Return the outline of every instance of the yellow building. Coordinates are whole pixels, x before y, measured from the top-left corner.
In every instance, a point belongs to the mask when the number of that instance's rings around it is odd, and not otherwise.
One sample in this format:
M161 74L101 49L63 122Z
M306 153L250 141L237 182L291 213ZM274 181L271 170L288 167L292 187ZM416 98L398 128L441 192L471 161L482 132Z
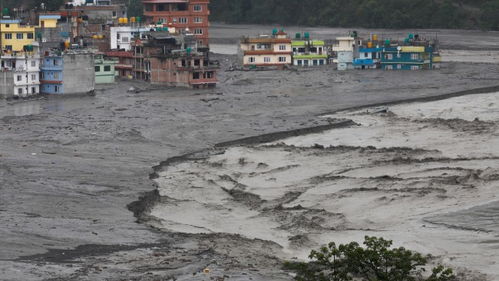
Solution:
M23 51L24 46L32 44L35 40L35 26L31 26L21 25L19 20L0 20L1 40L1 49L9 51Z
M39 16L39 28L56 28L57 26L57 24L58 20L62 17L60 15L50 14L42 15L44 14L40 15Z

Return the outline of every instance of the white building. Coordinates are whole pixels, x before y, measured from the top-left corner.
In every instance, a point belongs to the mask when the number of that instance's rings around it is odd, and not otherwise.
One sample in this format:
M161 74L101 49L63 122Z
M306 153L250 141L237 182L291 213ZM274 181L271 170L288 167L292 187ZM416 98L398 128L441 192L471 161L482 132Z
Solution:
M113 50L120 50L131 51L131 42L136 36L140 36L142 39L144 33L150 31L150 29L145 27L141 27L135 26L137 27L127 26L119 26L115 27L111 27L110 36L110 48Z
M0 95L8 97L26 97L39 94L40 92L40 57L38 45L34 45L33 51L11 53L2 55L0 60L3 82L2 92Z
M336 58L332 61L337 64L338 70L342 70L353 69L353 65L354 53L356 49L356 44L360 44L362 42L356 42L356 38L349 36L345 37L336 37L337 43L333 45L332 50L336 54Z

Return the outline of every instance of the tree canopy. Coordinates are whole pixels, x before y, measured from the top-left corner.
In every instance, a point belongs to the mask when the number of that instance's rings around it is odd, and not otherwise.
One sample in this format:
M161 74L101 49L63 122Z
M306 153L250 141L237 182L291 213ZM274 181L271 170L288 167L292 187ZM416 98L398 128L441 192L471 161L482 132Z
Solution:
M211 0L212 20L230 23L250 23L292 25L346 27L391 28L474 28L499 29L499 0L309 0L305 1L299 0Z
M312 250L309 256L311 262L287 262L284 268L296 272L295 280L300 281L345 281L354 280L375 281L450 281L455 280L452 270L439 265L433 269L429 277L424 278L423 275L428 262L428 258L419 253L408 250L402 247L396 248L392 248L392 241L381 238L366 236L362 247L356 242L345 244L337 245L333 242L317 250Z

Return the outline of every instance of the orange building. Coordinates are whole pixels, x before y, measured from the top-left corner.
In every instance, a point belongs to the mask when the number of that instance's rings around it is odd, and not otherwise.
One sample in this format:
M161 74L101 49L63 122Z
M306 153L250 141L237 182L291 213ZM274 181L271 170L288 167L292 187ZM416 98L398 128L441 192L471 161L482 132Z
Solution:
M147 23L161 23L167 27L174 27L178 30L184 30L189 29L190 33L194 34L198 40L198 44L202 46L208 46L209 42L209 19L208 19L210 12L208 7L210 0L143 0L144 8L144 14Z

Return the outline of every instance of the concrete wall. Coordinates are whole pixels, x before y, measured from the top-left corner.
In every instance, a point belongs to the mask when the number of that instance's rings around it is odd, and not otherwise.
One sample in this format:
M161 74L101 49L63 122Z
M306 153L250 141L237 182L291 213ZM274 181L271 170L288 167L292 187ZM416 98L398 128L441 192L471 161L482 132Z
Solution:
M76 94L89 93L94 91L95 87L95 79L94 58L93 54L87 53L85 54L65 54L64 57L63 82L64 88L64 94Z
M14 94L14 79L13 72L8 71L6 72L1 71L3 72L0 72L0 98L12 98Z

